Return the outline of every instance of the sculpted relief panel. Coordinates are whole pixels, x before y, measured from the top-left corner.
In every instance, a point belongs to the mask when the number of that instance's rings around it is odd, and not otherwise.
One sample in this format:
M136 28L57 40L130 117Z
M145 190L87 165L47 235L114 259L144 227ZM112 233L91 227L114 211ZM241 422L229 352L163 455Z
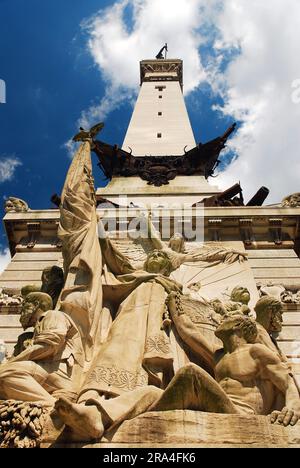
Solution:
M244 249L213 242L204 246L193 244L186 245L182 236L174 235L166 245L153 227L151 218L147 219L149 238L146 243L129 240L112 239L106 232L96 213L95 195L91 170L90 143L88 139L80 147L71 164L62 195L59 234L63 246L64 272L54 267L44 272L42 291L26 291L21 316L22 328L34 327L32 340L11 359L0 366L0 406L2 446L38 446L46 429L57 435L67 428L69 440L93 441L117 430L121 424L146 412L181 410L238 415L271 415L270 422L287 426L296 424L300 416L299 393L290 368L272 335L280 329L282 322L282 304L278 298L269 295L259 299Z

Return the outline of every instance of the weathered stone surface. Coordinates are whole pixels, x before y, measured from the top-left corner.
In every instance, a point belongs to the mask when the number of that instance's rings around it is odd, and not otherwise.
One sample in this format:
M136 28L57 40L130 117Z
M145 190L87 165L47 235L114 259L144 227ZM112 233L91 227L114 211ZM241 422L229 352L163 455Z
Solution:
M264 250L258 249L260 250L249 250L248 253L249 259L266 259L287 258L298 258L296 252L292 249L275 249Z
M81 447L91 448L142 447L213 447L300 447L300 424L286 428L277 424L271 425L267 416L250 416L228 415L177 410L179 411L155 412L147 413L132 420L125 421L114 434L108 434L100 441L93 443L81 443ZM63 436L56 441L51 438L52 430L44 435L42 447L56 446L75 447L80 445L65 441Z
M206 444L221 445L225 444L236 445L250 445L270 446L274 445L283 447L293 444L300 445L300 423L294 427L284 428L282 425L271 425L267 416L246 416L205 413L192 411L169 411L144 414L130 421L126 421L112 437L106 439L107 442L127 444L137 444L142 443L151 445L156 443L167 444Z

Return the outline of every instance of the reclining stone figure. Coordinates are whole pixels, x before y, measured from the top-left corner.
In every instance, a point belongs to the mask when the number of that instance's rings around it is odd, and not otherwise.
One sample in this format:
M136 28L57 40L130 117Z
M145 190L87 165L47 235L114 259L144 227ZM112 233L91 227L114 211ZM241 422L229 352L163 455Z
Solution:
M33 344L11 359L7 363L0 366L0 400L14 400L36 402L41 403L45 406L53 406L58 395L64 394L73 399L78 398L75 388L79 381L79 375L75 375L82 370L82 359L83 353L79 334L72 320L63 312L52 310L52 300L48 294L39 292L28 294L23 304L20 320L24 329L34 326Z
M299 398L294 402L289 392L289 369L276 354L263 345L254 343L258 334L255 322L246 316L236 315L225 318L216 330L216 335L223 343L224 348L220 350L213 349L200 333L193 333L194 329L190 330L189 341L195 351L208 356L215 361L215 379L197 365L189 364L178 371L165 390L148 386L108 400L90 392L90 398L75 404L63 397L59 398L55 406L60 417L82 440L101 438L104 432L126 420L148 411L182 410L186 409L214 413L256 415L271 415L271 422L281 421L284 426L296 424L300 416L294 408L299 408ZM176 295L172 293L169 304L174 321L189 320L184 314L178 314L175 299ZM285 406L278 409L275 405L278 392L284 396Z

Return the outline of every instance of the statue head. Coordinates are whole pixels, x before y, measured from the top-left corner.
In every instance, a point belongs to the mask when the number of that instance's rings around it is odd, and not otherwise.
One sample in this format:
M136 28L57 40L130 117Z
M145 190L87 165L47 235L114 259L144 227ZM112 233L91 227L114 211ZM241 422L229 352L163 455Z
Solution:
M147 272L152 273L157 273L161 274L165 276L169 276L172 270L172 265L170 260L166 252L159 250L154 250L148 254L147 259L144 265L144 268Z
M55 306L59 296L64 284L64 274L62 268L55 265L44 269L42 275L42 284L41 291L46 293L50 295L52 299Z
M20 318L20 322L24 330L30 327L34 327L37 322L43 313L49 310L53 309L53 303L51 298L48 294L40 292L32 292L27 295L22 305L21 313Z
M174 233L174 235L170 238L168 246L170 248L174 251L178 253L183 253L185 248L185 241L183 235L179 233Z
M63 283L64 279L64 275L63 270L59 266L53 265L53 266L45 268L42 273L42 289L47 288L52 285L55 284L55 285Z
M255 322L250 318L244 315L236 314L238 315L234 315L226 316L222 321L216 330L215 334L224 344L224 340L229 337L233 334L235 334L242 338L248 343L254 343L256 339L257 335L257 328Z
M269 296L263 296L256 304L254 308L256 315L256 320L266 329L268 333L276 332L280 332L282 330L282 326L283 318L282 319L283 311L283 307L281 301L275 297Z
M41 289L38 285L30 284L29 285L23 286L21 289L21 296L24 298L29 294L33 292L40 292L41 290Z
M188 290L189 289L194 292L199 292L202 286L200 281L197 282L193 283L192 283L188 286Z
M250 294L248 289L242 286L238 286L234 288L231 293L231 297L230 297L233 302L239 302L246 305L250 302Z

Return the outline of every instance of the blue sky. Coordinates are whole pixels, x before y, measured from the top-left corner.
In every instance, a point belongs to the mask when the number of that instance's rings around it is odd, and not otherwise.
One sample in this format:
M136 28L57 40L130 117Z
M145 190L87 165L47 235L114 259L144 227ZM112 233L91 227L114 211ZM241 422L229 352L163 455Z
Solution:
M2 157L11 156L18 159L22 164L16 168L13 179L0 184L0 198L12 195L26 200L32 209L51 207L50 196L55 192L60 192L70 160L64 145L77 129L76 123L82 111L95 101L103 96L105 84L86 47L87 36L80 27L81 21L114 2L108 1L90 0L86 2L79 0L13 0L0 0L0 17L1 21L0 38L1 47L0 78L6 82L6 103L0 106L0 153ZM192 96L187 99L187 106L197 140L201 131L203 139L211 139L224 130L230 119L219 119L211 109L211 103L217 103L218 99L212 99L207 92L203 93L199 92L197 96ZM105 128L101 137L108 142L122 144L132 111L132 102L124 102L119 110L111 112L105 120ZM99 170L95 168L95 176L99 184L100 176ZM129 13L126 19L129 28L131 23L131 17ZM136 62L136 73L138 78L139 68ZM153 46L153 57L157 52ZM5 244L3 237L1 245Z
M242 0L151 0L87 0L0 0L0 78L6 82L6 104L0 104L0 198L15 196L26 200L32 209L51 207L50 196L60 192L70 160L66 144L77 130L80 122L87 121L91 124L103 119L106 123L101 138L112 144L122 144L129 121L138 87L140 59L153 57L167 40L171 57L183 58L187 106L196 140L204 142L221 134L234 121L240 121L240 127L232 141L227 161L236 153L240 158L219 178L221 186L228 186L240 179L250 197L261 185L269 185L278 201L289 191L296 191L300 172L298 161L300 107L290 102L291 85L294 79L300 78L300 70L294 58L299 44L299 28L300 9L298 0L289 0L289 13L282 7L283 1L275 0L269 8L256 0L249 2ZM284 186L279 190L276 180L280 172L267 176L270 167L276 168L283 153L290 159L291 171L285 178ZM101 183L101 172L96 166L94 174L97 186ZM6 248L5 234L1 231L0 248Z

